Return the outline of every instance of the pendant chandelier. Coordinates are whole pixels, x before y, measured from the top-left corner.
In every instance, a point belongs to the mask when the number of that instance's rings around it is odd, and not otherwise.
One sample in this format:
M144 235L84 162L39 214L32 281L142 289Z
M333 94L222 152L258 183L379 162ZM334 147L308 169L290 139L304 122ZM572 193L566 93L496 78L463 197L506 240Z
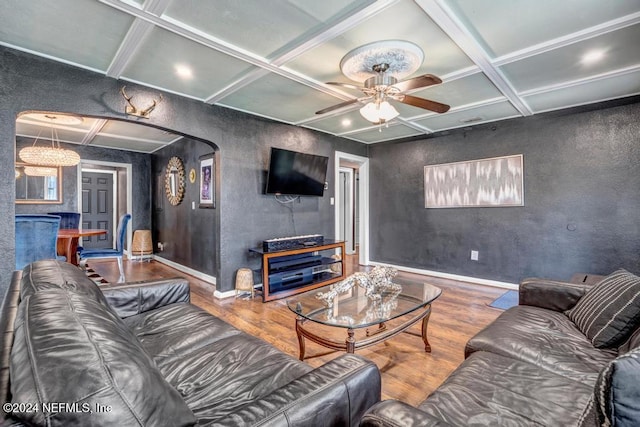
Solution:
M71 116L60 116L52 114L43 114L43 119L50 122L51 126L51 146L37 145L38 140L42 132L39 133L31 147L26 147L20 150L19 155L20 159L26 163L33 165L53 167L66 166L76 166L80 161L80 157L75 151L67 149L61 148L56 128L54 126L54 122L63 122Z

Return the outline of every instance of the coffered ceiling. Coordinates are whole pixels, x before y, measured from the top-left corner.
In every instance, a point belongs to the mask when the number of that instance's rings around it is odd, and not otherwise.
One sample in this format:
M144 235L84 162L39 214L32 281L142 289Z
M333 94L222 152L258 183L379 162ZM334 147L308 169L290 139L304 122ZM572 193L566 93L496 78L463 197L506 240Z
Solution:
M0 44L91 70L101 74L294 125L306 127L366 143L386 141L640 94L640 0L320 0L214 0L4 0L0 6ZM412 77L428 73L439 76L444 83L409 92L413 95L451 105L449 112L440 114L396 102L400 116L381 128L366 121L357 110L363 105L359 102L320 116L315 111L362 96L362 92L324 83L331 81L357 84L341 74L340 61L346 53L359 46L379 40L406 40L419 45L426 59ZM118 143L107 141L116 148L133 149L131 138ZM141 142L134 150L151 152L159 147Z

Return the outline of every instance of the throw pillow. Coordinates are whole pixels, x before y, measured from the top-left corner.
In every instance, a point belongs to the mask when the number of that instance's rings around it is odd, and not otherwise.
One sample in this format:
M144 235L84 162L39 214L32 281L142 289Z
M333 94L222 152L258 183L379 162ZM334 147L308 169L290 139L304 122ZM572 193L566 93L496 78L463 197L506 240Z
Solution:
M594 404L598 425L619 426L636 426L640 416L640 347L622 355L613 360L601 371L596 383L594 391Z
M578 301L574 307L565 313L590 340L596 348L609 348L621 343L634 331L640 322L640 278L621 268L607 277L587 291Z

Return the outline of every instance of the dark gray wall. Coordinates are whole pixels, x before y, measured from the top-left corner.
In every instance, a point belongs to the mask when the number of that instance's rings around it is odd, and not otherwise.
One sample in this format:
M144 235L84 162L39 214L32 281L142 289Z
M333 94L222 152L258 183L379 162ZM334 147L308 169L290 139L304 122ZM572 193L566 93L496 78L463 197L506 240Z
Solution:
M268 237L294 234L292 218L287 208L276 203L272 197L262 195L263 177L270 145L328 155L337 150L366 156L367 147L363 144L292 126L276 123L238 112L166 93L149 120L129 118L123 113L125 103L119 91L124 83L98 74L6 48L0 46L0 145L8 155L0 158L0 250L4 255L0 261L0 286L7 287L14 265L15 233L14 229L15 195L13 164L15 145L15 119L19 113L27 111L52 111L119 119L151 125L200 140L210 141L219 148L219 214L220 220L218 290L232 290L235 271L240 267L257 261L248 256L247 249ZM333 195L333 155L328 175L331 189L321 198L306 198L293 207L296 232L301 235L319 231L333 236L333 208L328 201ZM127 93L134 96L143 105L158 97L158 91L127 83ZM146 187L150 190L151 182L143 182Z
M369 152L371 160L371 260L436 271L515 283L528 276L568 279L576 272L607 274L620 267L639 273L640 235L640 103L581 113L555 113L506 121L465 132L455 132L446 136L404 143L372 145ZM427 165L511 155L524 154L525 207L502 208L424 209L423 167ZM479 250L479 261L470 261L471 249Z
M152 158L154 182L153 215L153 242L163 242L163 251L155 250L159 256L209 275L216 276L219 271L219 261L220 257L219 244L220 233L219 222L219 209L199 209L199 157L214 152L214 148L208 144L188 138L183 139L153 154ZM185 175L185 191L182 203L171 206L165 194L164 179L168 162L175 155L184 163ZM195 183L189 182L189 172L192 168L198 172ZM195 201L195 209L191 208ZM218 183L218 177L214 182Z
M127 163L132 165L132 193L137 196L132 198L132 219L131 224L132 230L139 229L151 229L151 223L151 159L151 155L120 150L115 150L95 147L61 143L61 147L71 149L77 152L83 160L94 160L118 163ZM63 173L62 204L19 204L15 206L15 213L44 213L54 211L80 211L77 201L78 194L77 183L78 167L62 167ZM16 137L16 152L25 146L33 145L33 138ZM37 144L49 143L41 141Z

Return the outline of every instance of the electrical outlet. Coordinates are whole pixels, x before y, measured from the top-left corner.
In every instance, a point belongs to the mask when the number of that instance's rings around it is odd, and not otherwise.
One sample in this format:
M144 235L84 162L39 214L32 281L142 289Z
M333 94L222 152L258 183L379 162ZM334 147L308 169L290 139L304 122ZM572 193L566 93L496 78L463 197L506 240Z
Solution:
M158 248L159 251L163 251L164 249L164 244L162 242L158 242L157 244Z
M471 250L471 254L470 259L474 261L478 261L479 252L476 250Z

